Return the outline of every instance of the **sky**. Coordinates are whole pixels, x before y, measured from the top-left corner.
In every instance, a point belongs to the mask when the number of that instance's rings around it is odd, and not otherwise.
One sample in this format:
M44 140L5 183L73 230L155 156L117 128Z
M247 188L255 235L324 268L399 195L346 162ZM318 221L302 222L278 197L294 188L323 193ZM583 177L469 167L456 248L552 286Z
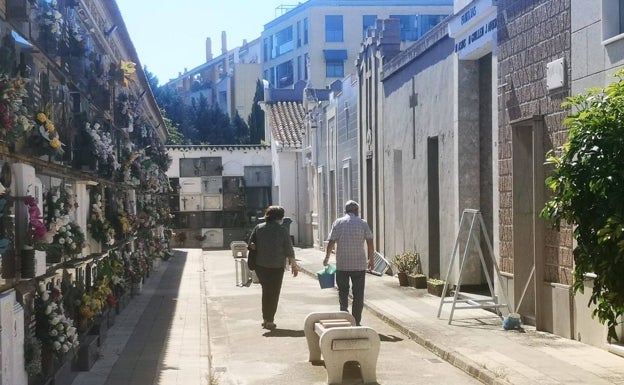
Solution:
M148 71L157 76L160 86L175 77L186 68L190 70L206 62L205 45L207 36L211 38L213 57L221 55L221 32L226 31L228 50L242 45L243 39L250 41L259 38L265 24L281 14L275 10L281 5L295 4L301 0L189 0L116 0L142 66L146 66Z

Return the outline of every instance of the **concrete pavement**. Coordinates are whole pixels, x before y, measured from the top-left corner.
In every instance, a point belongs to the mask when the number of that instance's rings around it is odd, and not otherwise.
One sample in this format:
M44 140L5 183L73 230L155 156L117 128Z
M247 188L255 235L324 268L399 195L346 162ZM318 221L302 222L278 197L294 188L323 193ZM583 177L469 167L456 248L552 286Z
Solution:
M260 288L256 283L248 288L235 286L234 262L229 250L205 251L192 249L176 252L176 256L151 275L143 290L118 317L101 349L101 356L92 369L77 376L72 385L131 384L187 385L266 384L324 384L326 376L325 368L307 363L307 348L302 328L304 317L311 311L338 310L337 292L333 289L320 289L314 273L322 268L323 253L313 249L296 249L297 258L305 273L295 279L287 272L276 318L277 330L271 332L261 329ZM400 287L395 277L367 275L365 306L362 323L378 330L382 341L377 373L379 384L477 384L475 377L487 384L624 384L624 359L601 349L526 328L525 332L503 331L499 317L484 310L463 310L455 313L452 325L447 325L449 304L437 319L439 299L422 290ZM345 384L359 383L354 372L348 372Z
M452 324L448 324L450 304L444 305L440 319L436 318L441 298L430 295L425 289L399 287L397 278L388 276L379 277L368 275L366 283L365 308L440 357L476 377L487 384L515 384L519 385L540 384L624 384L624 358L601 349L546 333L536 332L534 328L525 327L523 331L505 331L499 318L492 313L481 309L455 311ZM313 272L321 270L324 253L313 249L297 250L297 256L306 271Z

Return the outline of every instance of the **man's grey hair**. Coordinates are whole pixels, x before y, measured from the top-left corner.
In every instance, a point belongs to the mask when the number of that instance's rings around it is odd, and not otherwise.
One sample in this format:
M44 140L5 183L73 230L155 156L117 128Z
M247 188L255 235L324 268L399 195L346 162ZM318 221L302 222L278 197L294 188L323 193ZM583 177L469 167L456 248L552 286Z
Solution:
M345 212L348 213L354 213L359 211L359 205L356 201L350 200L346 202L345 207Z

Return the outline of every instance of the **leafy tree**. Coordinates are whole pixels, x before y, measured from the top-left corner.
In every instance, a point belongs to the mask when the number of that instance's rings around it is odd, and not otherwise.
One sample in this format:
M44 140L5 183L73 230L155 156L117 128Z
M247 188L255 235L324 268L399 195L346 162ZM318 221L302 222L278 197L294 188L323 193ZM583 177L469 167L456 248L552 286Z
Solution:
M264 140L265 120L264 112L258 103L264 100L264 87L262 81L258 80L256 84L256 89L253 101L252 110L248 118L248 125L250 134L249 143L252 144L260 144Z
M624 232L624 69L615 74L617 80L603 89L593 89L584 94L570 97L563 107L572 107L573 113L563 122L569 129L569 140L559 149L549 152L546 162L554 166L553 174L545 181L554 194L540 214L552 222L557 229L563 221L574 226L574 236L577 242L574 252L574 290L583 293L583 282L587 273L594 273L596 277L588 306L592 304L597 306L593 313L603 323L607 323L609 338L617 339L616 331L617 321L624 313Z
M147 79L149 85L154 95L156 96L159 90L158 83L159 85L159 79L154 74L149 71L148 72L147 66L144 66L143 69Z
M237 110L231 124L233 129L234 143L237 144L249 144L250 135L249 128L238 112Z
M190 109L185 103L183 98L176 88L168 87L164 86L159 88L159 90L155 95L158 106L165 111L166 116L178 127L186 142L192 143L197 134L196 130L192 123L193 119Z
M179 130L178 125L174 123L171 119L167 118L164 110L161 109L161 114L163 115L163 119L165 123L166 128L168 132L168 135L166 145L183 145L185 141L184 137Z

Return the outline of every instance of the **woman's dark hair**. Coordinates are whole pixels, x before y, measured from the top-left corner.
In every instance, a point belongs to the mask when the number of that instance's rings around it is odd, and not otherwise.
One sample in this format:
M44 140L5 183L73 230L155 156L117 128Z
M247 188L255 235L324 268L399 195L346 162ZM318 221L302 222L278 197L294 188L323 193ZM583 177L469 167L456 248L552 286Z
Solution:
M264 217L266 222L280 220L284 218L284 216L285 212L283 207L279 206L269 206L266 211Z

